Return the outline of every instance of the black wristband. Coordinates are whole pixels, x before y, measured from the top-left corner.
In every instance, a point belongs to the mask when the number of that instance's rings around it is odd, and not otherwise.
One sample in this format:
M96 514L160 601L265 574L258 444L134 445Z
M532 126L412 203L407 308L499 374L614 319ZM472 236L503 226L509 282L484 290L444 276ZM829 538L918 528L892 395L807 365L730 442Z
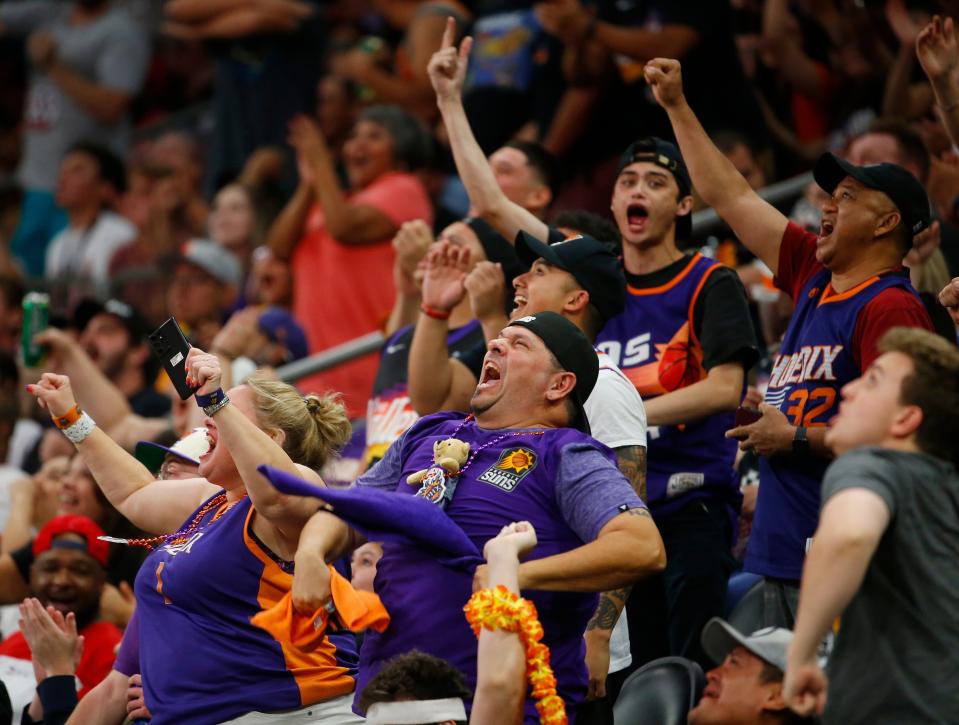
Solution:
M792 450L794 455L808 456L810 452L810 445L808 440L806 427L802 426L797 426L792 443Z

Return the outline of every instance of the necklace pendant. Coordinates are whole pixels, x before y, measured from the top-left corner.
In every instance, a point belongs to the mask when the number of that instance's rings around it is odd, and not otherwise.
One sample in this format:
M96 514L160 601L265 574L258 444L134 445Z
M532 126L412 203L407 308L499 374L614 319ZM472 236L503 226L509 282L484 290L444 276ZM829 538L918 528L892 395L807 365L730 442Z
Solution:
M422 483L415 495L445 509L452 497L458 481L458 475L451 474L441 467L435 466L429 469L423 478Z

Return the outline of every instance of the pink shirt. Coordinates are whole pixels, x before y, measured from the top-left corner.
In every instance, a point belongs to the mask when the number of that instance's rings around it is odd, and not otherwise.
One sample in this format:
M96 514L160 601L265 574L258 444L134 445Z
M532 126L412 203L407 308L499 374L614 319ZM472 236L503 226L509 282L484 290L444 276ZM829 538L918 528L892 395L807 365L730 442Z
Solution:
M340 243L328 233L322 208L315 204L309 212L303 236L295 248L292 260L294 295L294 314L307 331L311 354L324 350L382 327L395 301L395 290L392 274L394 255L390 237L371 244L351 245ZM399 227L404 222L419 219L432 223L432 207L425 188L414 175L402 172L391 172L380 177L367 187L348 197L351 203L369 205L381 211ZM352 362L302 380L297 385L304 392L326 392L332 390L342 393L351 418L364 417L376 370L378 355L369 354Z

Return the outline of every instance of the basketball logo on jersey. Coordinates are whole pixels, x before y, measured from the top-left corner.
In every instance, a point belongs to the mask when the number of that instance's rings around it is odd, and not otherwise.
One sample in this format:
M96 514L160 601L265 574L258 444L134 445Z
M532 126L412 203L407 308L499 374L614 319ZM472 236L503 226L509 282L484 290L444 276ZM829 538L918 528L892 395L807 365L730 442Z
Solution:
M507 492L512 492L518 485L536 466L538 462L538 455L532 450L525 447L516 447L505 450L500 456L497 462L488 468L483 474L479 476L479 480L497 487Z

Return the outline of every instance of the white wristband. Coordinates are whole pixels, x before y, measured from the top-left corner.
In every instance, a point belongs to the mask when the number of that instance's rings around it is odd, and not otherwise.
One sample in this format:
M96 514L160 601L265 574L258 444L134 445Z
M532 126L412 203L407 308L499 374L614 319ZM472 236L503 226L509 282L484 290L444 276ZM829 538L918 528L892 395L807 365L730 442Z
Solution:
M77 421L73 425L61 430L67 439L75 444L79 444L89 436L96 426L95 421L87 413L83 412Z

